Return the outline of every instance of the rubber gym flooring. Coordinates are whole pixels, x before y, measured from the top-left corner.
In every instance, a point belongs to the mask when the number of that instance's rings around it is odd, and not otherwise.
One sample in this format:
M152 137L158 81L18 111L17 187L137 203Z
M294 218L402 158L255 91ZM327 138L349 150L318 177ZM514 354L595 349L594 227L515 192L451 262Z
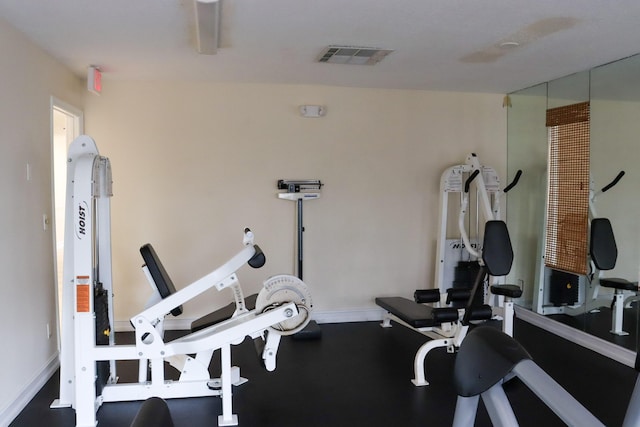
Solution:
M612 319L611 321L612 310L608 307L604 307L582 315L572 316L562 314L550 315L549 318L581 330L600 338L635 352L639 342L638 329L638 323L640 316L640 304L634 302L630 308L626 308L623 313L623 329L628 335L619 336L609 332L612 326Z
M233 406L241 427L307 427L388 426L401 427L450 426L453 419L456 397L452 384L452 372L455 356L442 348L432 352L426 360L428 386L419 388L412 385L414 353L425 339L422 335L397 325L389 329L382 329L377 322L322 324L322 339L303 341L284 338L280 346L277 371L268 372L261 368L252 342L248 340L232 349L233 362L250 381L234 389ZM517 319L514 334L531 354L535 361L608 426L621 425L636 376L634 370L564 340ZM11 427L34 426L62 427L74 425L74 412L70 409L49 409L49 404L58 394L58 376L57 372L14 421ZM504 386L521 426L560 426L565 425L549 410L518 380L512 380ZM168 400L168 404L176 427L216 426L222 400L216 397ZM128 426L140 406L140 402L105 403L98 411L98 427ZM137 375L137 363L119 363L118 371L121 381L133 381ZM482 405L475 426L489 426L490 422ZM117 342L131 342L132 333L118 333ZM215 357L211 370L217 372Z

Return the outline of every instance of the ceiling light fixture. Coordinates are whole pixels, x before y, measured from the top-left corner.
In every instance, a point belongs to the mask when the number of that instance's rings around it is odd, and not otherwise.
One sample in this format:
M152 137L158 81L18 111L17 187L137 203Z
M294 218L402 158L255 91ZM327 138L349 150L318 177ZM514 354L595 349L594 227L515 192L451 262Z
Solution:
M508 41L504 42L501 42L499 45L500 48L505 49L510 49L521 46L520 45L520 43L515 41Z
M217 53L218 45L220 21L220 0L195 0L196 44L198 53L208 55L212 55Z

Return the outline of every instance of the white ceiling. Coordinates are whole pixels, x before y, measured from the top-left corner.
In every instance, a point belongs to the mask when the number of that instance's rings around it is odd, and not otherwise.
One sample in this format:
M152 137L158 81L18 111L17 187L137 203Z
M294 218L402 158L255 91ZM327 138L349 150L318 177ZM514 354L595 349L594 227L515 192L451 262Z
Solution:
M216 82L315 84L360 87L464 91L506 93L640 52L640 1L568 0L222 0L222 31L218 53L212 56L198 55L194 47L195 33L194 0L0 0L0 16L81 76L85 75L87 66L94 63L102 68L105 88L110 79L185 80L203 80ZM331 44L377 47L396 50L376 66L316 63L315 59L324 47ZM517 41L521 46L508 49L497 47L505 41Z

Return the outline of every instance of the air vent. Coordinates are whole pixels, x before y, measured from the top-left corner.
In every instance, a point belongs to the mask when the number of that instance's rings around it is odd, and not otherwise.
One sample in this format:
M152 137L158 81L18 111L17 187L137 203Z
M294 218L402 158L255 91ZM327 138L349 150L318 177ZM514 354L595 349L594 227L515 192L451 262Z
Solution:
M386 56L394 50L391 50L376 48L346 46L327 46L319 56L317 61L324 63L350 64L359 65L373 65L381 61Z

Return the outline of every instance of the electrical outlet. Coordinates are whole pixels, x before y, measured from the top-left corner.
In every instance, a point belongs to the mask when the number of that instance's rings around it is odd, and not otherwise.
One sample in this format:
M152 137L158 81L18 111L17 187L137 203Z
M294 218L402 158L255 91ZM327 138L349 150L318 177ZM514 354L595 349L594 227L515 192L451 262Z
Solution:
M50 339L52 335L51 332L50 324L48 322L46 325L47 339Z

